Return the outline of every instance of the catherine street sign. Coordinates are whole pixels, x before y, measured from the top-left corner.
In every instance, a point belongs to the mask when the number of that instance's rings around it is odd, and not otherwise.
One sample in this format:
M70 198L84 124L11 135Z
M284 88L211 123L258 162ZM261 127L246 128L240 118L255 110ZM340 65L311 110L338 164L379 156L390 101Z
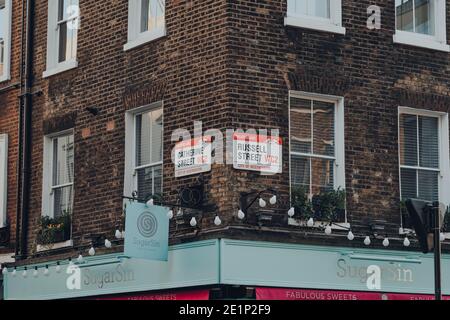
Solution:
M127 205L126 212L126 216L125 229L126 233L124 254L132 258L162 261L168 261L168 247L169 225L169 220L167 216L169 209L164 207L156 206L148 206L145 204L132 202Z

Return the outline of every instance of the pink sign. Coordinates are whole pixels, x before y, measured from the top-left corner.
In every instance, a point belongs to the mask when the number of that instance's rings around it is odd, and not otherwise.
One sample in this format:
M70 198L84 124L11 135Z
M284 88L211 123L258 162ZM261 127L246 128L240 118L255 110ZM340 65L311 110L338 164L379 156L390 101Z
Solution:
M99 298L95 298L95 300L152 300L165 301L163 300L172 301L181 301L185 300L190 301L200 301L209 300L209 290L199 290L201 291L181 292L174 292L154 294L144 294L124 296L104 297Z
M301 300L305 301L310 300L337 300L342 301L347 300L352 301L363 300L367 301L372 300L434 300L434 295L428 295L403 294L389 293L367 292L336 291L324 290L310 290L275 288L257 288L256 291L257 300ZM445 296L442 300L450 300L450 296Z

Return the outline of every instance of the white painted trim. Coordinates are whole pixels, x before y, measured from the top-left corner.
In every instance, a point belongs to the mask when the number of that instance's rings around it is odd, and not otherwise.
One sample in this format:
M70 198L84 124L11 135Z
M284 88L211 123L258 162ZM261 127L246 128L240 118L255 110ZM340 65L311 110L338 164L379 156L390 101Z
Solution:
M149 105L143 106L130 110L125 113L125 162L124 185L124 196L129 197L132 195L133 191L137 190L137 178L134 172L135 170L136 156L136 127L135 122L136 116L143 113L161 108L163 116L163 138L164 136L164 105L163 101L159 101ZM164 182L164 166L162 166L162 177L161 181L162 187Z
M340 34L345 35L346 29L342 25L342 0L331 0L330 3L330 19L299 14L290 10L288 1L288 10L284 22L285 26L291 26L328 32Z
M344 27L332 24L331 21L324 19L305 18L301 18L289 16L284 18L284 26L290 26L302 28L322 31L339 34L345 35L346 31Z
M335 103L335 163L334 188L346 190L345 163L345 115L344 98L339 96L319 94L315 93L296 91L289 91L289 149L289 169L290 175L289 177L290 193L292 193L292 177L291 154L293 154L291 147L291 98L305 99L331 103ZM345 223L348 223L347 212L345 214Z
M59 137L72 134L73 136L74 132L73 129L71 129L45 136L44 136L43 159L42 194L42 216L48 216L52 218L54 217L53 198L52 188L53 168L53 139Z
M292 226L303 227L307 227L307 221L301 219L289 218L288 219L288 225ZM336 225L334 224L331 226L333 231L334 230L343 231L349 231L347 230L351 229L351 224L347 222L343 223L336 222L340 225ZM331 222L321 221L314 221L314 225L313 227L309 227L307 228L316 229L320 229L325 227L329 225L330 223Z
M0 265L8 263L14 263L15 261L14 257L14 253L8 253L6 254L1 254L0 257Z
M73 69L78 67L78 61L74 60L70 60L60 63L58 63L55 67L49 70L44 71L43 76L43 78L47 78L54 75Z
M47 49L46 70L43 74L43 79L59 73L78 67L78 62L75 60L77 59L69 60L59 63L58 60L59 41L58 22L58 0L48 0L48 10L47 43Z
M73 247L73 240L68 240L68 241L57 243L45 245L42 245L38 244L36 250L38 252L44 252L59 249Z
M0 228L6 227L7 223L7 197L8 175L8 136L5 134L0 134Z
M423 37L418 34L409 32L397 31L393 36L393 42L395 43L424 48L440 51L446 52L450 52L450 45L436 41L434 37Z
M402 44L419 47L435 50L446 52L450 52L450 47L447 43L446 20L446 4L445 0L434 0L435 24L435 36L433 36L412 32L397 30L393 36L394 43Z
M160 38L166 36L166 27L145 32L141 32L141 0L128 0L128 38L127 42L124 46L124 51L130 50L137 47Z
M163 37L166 36L166 32L165 28L161 29L158 29L151 31L143 33L140 33L138 37L135 39L128 42L124 45L124 51L127 51L135 48L155 40Z
M398 109L398 137L399 161L399 178L400 196L401 194L401 169L403 166L401 165L400 148L400 117L402 114L406 114L429 117L435 117L439 119L439 163L440 167L439 169L440 173L439 186L439 201L447 205L450 203L450 188L446 187L450 185L450 169L449 146L449 118L448 113L442 112L438 112L427 110L400 106Z
M4 50L5 56L4 58L3 73L0 77L0 82L10 80L11 58L11 45L12 31L11 33L12 27L12 0L6 0L5 3L6 16L9 17L4 21L0 21L0 24L3 24L3 29L7 32L5 41Z

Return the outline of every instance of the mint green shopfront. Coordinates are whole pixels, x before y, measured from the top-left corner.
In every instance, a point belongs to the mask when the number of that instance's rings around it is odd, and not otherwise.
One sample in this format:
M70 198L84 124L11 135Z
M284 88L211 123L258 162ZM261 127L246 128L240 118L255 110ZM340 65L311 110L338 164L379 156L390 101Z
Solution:
M53 266L48 275L42 274L46 264L27 266L28 274L25 278L19 270L14 277L10 271L4 277L4 300L34 300L84 298L165 290L174 290L210 287L220 285L234 285L267 288L295 288L309 290L319 290L355 292L373 292L418 295L432 295L434 290L433 255L424 255L420 253L398 251L312 246L276 243L216 239L173 246L169 248L169 262L161 262L130 259L116 254L87 258L79 266L81 279L79 288L68 288L67 281L71 275L66 273L66 264L58 274ZM381 271L381 290L369 290L367 284L367 268L373 265L378 266ZM450 255L444 255L442 261L443 295L450 295ZM38 277L32 275L36 266L39 270Z

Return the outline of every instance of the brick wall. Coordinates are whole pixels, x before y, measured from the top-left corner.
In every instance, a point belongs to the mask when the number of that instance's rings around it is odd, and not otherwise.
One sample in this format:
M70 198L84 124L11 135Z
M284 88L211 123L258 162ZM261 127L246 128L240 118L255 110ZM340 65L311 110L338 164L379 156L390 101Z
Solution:
M415 48L393 43L395 12L393 1L383 0L376 3L382 7L382 30L366 29L366 10L372 1L343 0L343 24L347 30L346 36L283 26L287 2L283 0L252 1L248 0L168 0L166 10L167 36L126 52L122 50L127 38L127 0L105 2L81 0L81 27L78 45L79 68L42 80L45 67L47 23L47 1L37 1L36 6L34 90L42 90L44 95L34 98L32 196L30 211L29 253L33 253L41 208L43 135L73 126L75 131L75 187L73 237L76 246L86 244L90 233L105 233L112 238L115 224L121 216L124 173L125 110L164 99L164 196L167 201L174 201L180 187L195 183L195 177L176 179L170 158L173 145L170 141L171 132L179 127L193 130L193 120L202 120L204 129L249 128L279 128L284 141L284 159L283 174L272 176L233 170L230 166L214 165L212 172L204 175L208 201L218 206L218 211L206 213L196 233L190 227L173 238L173 242L222 236L235 238L344 245L352 245L337 235L326 238L293 228L275 228L261 229L250 221L240 222L234 218L240 193L272 186L287 194L289 187L288 121L288 90L295 90L343 96L345 100L345 136L347 201L349 220L356 224L367 218L385 219L392 232L397 231L400 223L397 124L398 105L447 111L449 104L449 54L426 49ZM216 229L212 223L215 213L221 214L224 225ZM97 107L100 112L97 117L87 113L85 107Z

